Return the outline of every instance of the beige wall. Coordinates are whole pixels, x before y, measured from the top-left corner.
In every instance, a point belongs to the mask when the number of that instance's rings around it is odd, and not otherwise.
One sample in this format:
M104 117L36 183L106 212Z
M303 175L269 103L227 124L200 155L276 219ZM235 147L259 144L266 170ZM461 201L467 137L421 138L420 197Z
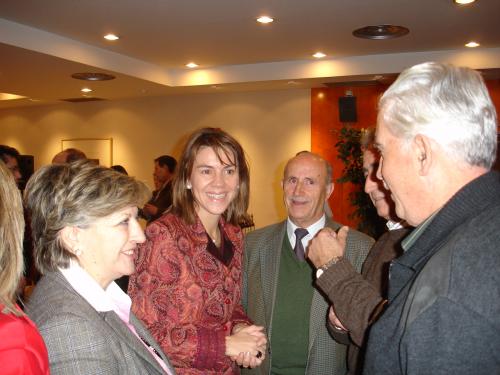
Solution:
M113 163L125 166L129 173L145 181L152 187L153 158L162 154L179 155L182 140L194 129L205 126L221 127L239 140L248 155L251 171L251 196L249 212L253 214L258 228L284 218L279 182L285 161L299 150L310 149L310 90L288 90L279 91L201 95L171 96L156 98L145 98L109 102L65 103L59 105L18 108L0 110L0 144L6 144L16 148L23 154L35 155L35 169L50 162L52 158L61 148L61 139L76 138L113 138Z

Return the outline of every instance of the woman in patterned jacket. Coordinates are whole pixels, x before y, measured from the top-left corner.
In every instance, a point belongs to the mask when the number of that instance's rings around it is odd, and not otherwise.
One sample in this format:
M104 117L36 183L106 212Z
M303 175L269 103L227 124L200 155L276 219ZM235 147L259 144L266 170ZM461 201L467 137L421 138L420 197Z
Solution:
M240 304L243 239L242 232L238 225L246 216L249 192L249 172L242 148L234 138L220 129L204 128L193 133L189 139L182 154L173 184L173 203L171 209L146 229L146 242L141 245L136 262L136 273L131 278L129 292L133 300L133 310L153 334L171 360L178 374L200 375L205 374L239 374L239 366L254 367L260 364L265 353L266 339L263 328L252 325Z

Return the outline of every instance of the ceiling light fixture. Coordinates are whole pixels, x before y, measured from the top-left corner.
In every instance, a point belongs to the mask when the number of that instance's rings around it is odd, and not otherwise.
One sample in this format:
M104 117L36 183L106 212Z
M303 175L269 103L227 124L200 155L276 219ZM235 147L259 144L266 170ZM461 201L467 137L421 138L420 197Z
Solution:
M475 2L477 0L454 0L455 3L459 5L465 5L470 4Z
M265 15L257 18L256 21L262 24L268 24L274 22L274 18Z
M89 88L85 87L80 90L80 91L86 93L92 92L93 90Z
M198 64L194 63L195 62L191 62L187 64L186 63L186 67L193 69L194 68L198 67Z
M465 46L469 48L474 48L480 46L480 44L474 41L471 41L465 44Z
M109 74L103 73L99 73L86 72L82 73L75 73L71 75L72 78L81 80L90 81L103 81L115 79L115 76Z
M314 53L312 56L318 59L326 57L326 54L323 53L318 51L319 52Z
M365 39L378 40L390 39L403 36L409 33L409 29L405 27L401 26L391 25L376 25L372 26L368 26L357 29L351 33L356 37Z
M105 35L104 34L104 39L108 40L109 41L115 41L121 38L118 38L120 37L114 34L110 33Z
M0 91L0 100L11 100L27 98L24 96L22 96L14 94L6 93L1 93Z

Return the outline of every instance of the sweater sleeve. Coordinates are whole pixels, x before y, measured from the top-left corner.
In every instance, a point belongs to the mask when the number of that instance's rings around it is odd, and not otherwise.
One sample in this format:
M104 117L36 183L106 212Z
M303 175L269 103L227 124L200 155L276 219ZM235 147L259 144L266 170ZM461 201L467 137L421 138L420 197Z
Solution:
M231 366L233 362L225 354L225 338L231 331L231 321L224 324L211 324L206 322L206 313L220 314L215 303L210 306L211 297L195 278L195 270L191 262L192 255L189 250L192 246L186 237L176 232L178 228L164 226L161 219L148 226L146 231L147 241L141 245L136 262L136 273L130 279L129 293L133 301L133 311L143 322L158 342L176 368L195 368L201 370L221 371Z
M317 286L326 294L333 305L337 316L342 323L349 331L350 336L352 340L356 345L361 346L372 314L375 309L383 300L378 291L361 275L355 270L348 260L344 258L332 266L320 277L316 281Z

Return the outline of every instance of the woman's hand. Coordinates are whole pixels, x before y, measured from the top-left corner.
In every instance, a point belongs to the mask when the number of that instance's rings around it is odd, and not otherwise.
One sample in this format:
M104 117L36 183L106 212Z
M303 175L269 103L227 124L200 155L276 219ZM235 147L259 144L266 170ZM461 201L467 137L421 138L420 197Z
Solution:
M260 365L265 357L267 339L263 327L253 325L249 326L245 324L238 324L233 328L232 335L226 337L226 354L239 365L245 367L255 367Z

